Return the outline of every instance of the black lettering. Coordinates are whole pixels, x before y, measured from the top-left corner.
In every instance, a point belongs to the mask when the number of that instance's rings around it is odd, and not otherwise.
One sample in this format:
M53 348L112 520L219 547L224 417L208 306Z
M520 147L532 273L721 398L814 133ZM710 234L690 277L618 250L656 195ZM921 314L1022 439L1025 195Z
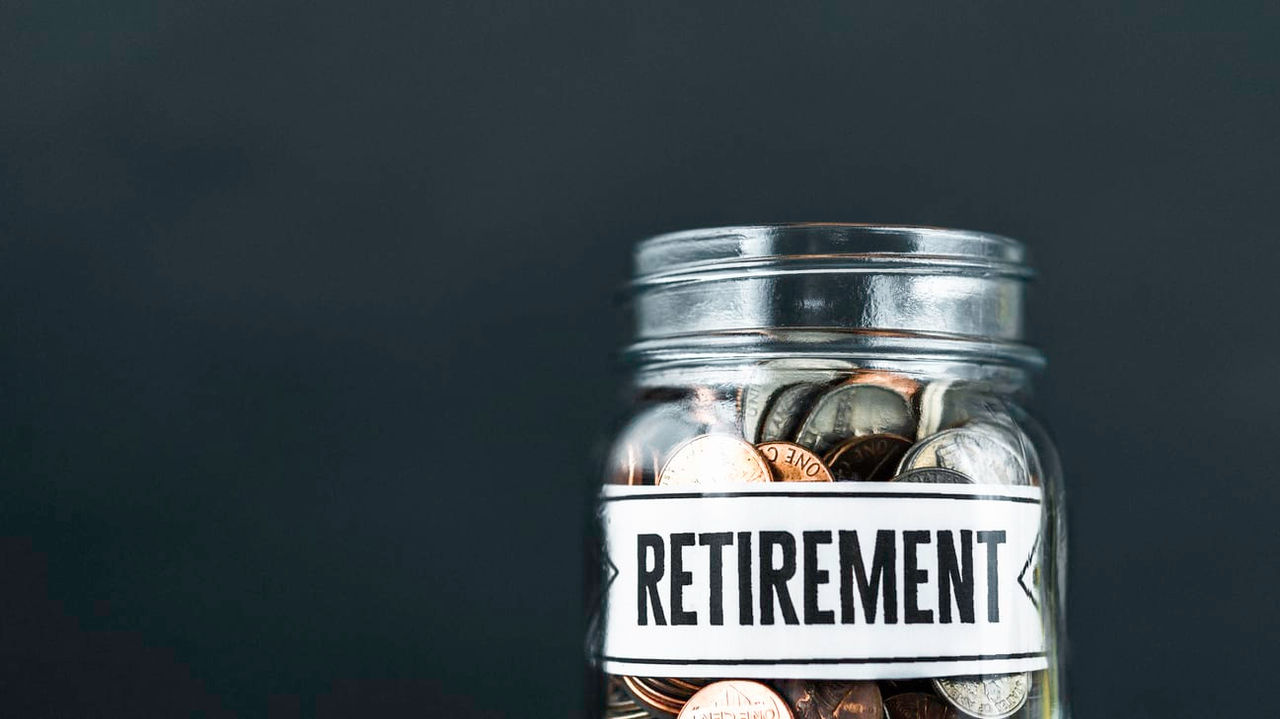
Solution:
M710 598L709 605L710 625L723 625L723 548L733 542L733 534L729 532L705 533L699 534L699 545L709 547L710 558L709 567L710 574L709 589Z
M656 534L638 534L637 539L637 565L638 569L637 600L638 614L637 623L642 626L648 624L648 606L652 602L654 621L655 625L666 625L666 619L660 600L657 584L663 577L665 570L664 545L662 537ZM654 560L652 568L646 562L649 549L653 550Z
M918 569L917 552L917 545L931 543L930 531L903 531L904 555L904 608L905 622L909 624L924 623L933 623L933 610L919 610L918 605L918 595L919 585L928 581L928 570Z
M830 531L805 531L803 535L804 559L804 621L805 625L824 624L834 624L834 610L820 610L818 604L818 585L829 583L829 571L818 569L817 548L819 544L832 544L832 535Z
M785 582L794 576L796 568L796 549L794 536L788 532L778 531L760 531L760 624L765 625L774 624L774 597L776 596L782 612L784 623L794 625L799 622ZM777 567L773 565L774 546L780 548L782 553L781 566Z
M683 570L683 548L695 545L695 535L691 533L672 533L670 537L671 559L670 593L671 625L694 625L697 621L696 612L684 610L683 602L683 588L692 583L692 572Z
M854 598L855 586L861 601L865 621L870 624L875 622L877 614L877 590L881 590L884 607L884 624L896 624L898 620L897 604L896 555L895 531L889 530L879 530L876 534L870 577L866 571L856 530L841 530L838 535L841 606L841 624L855 624Z
M998 571L998 545L1006 542L1006 533L1002 530L997 531L978 531L977 536L978 543L987 545L987 577L988 581L987 598L987 613L989 622L999 622L999 594Z
M738 553L739 619L740 625L747 626L754 624L752 578L752 538L750 532L738 532Z
M937 531L938 547L937 551L938 563L939 623L952 623L952 595L954 589L955 603L962 623L971 624L975 622L974 613L973 536L972 530L960 530L961 544L959 565L958 567L953 531Z

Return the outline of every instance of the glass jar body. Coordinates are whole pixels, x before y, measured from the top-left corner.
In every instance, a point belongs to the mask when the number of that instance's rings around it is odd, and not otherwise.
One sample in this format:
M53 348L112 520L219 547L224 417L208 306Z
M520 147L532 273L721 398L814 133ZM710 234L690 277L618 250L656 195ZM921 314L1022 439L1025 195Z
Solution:
M626 413L608 450L597 527L602 569L589 642L595 685L591 717L702 717L737 706L747 717L958 717L1044 719L1066 717L1062 670L1064 535L1058 455L1041 427L1021 408L1028 391L1026 371L1008 364L875 348L826 347L818 337L780 349L765 342L759 351L712 352L642 365L636 372ZM763 687L768 699L743 697Z

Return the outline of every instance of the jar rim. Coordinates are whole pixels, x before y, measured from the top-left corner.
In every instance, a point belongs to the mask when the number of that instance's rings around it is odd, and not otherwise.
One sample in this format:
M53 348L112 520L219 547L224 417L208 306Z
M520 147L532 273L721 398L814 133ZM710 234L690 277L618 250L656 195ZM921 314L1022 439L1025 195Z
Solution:
M924 226L845 223L789 223L717 227L667 233L639 242L635 252L635 276L628 289L636 314L635 342L626 354L643 361L743 352L838 352L862 354L917 353L1027 366L1039 365L1039 353L1023 344L1023 288L1031 275L1023 243L997 234Z
M664 233L646 239L636 244L634 289L656 283L695 279L707 272L721 273L737 269L758 272L770 266L794 268L813 265L824 271L911 271L935 273L972 273L1027 278L1033 274L1026 263L1026 248L1019 240L989 232L918 225L806 222L712 227Z

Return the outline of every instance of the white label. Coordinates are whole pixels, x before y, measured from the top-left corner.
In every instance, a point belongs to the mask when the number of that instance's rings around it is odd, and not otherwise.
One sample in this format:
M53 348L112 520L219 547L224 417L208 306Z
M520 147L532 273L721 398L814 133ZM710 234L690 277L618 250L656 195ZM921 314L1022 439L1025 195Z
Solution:
M692 492L670 487L606 487L600 499L606 551L604 670L614 674L689 677L819 678L832 679L912 678L1026 671L1046 668L1038 579L1041 490L1037 487L879 482L746 484L731 491Z

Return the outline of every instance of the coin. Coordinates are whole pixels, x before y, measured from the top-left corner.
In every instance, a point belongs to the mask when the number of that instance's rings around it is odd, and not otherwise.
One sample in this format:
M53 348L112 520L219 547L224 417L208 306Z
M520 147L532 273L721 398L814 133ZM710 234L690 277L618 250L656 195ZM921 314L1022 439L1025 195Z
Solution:
M634 484L656 484L663 460L684 443L705 433L706 428L691 420L688 413L678 404L668 403L647 407L635 415L619 433L621 441L612 448L611 466L618 468L618 483Z
M1028 485L1030 480L1023 458L1010 443L1007 433L999 426L987 423L972 423L962 427L939 432L916 444L903 458L900 471L925 467L940 467L955 470L969 477L977 484Z
M829 482L833 480L833 475L818 456L801 446L790 442L766 442L755 446L772 469L774 481L810 481Z
M659 475L659 485L725 485L771 481L772 477L768 464L751 444L732 436L721 434L710 434L697 437L676 448Z
M805 418L797 435L797 442L824 456L839 443L851 437L885 433L906 436L915 432L914 418L908 402L897 392L871 384L845 383L821 396L813 408Z
M920 394L920 418L916 438L921 439L942 430L955 428L972 423L981 423L997 428L1027 470L1031 484L1038 484L1043 473L1036 447L1015 418L1013 405L988 391L969 385L956 384L950 381L940 381L929 384Z
M889 719L958 719L956 711L944 702L929 694L914 692L894 696L885 700L886 713Z
M743 680L722 680L708 685L693 695L679 712L679 719L724 719L741 716L762 719L794 719L794 716L784 700L770 688L758 682Z
M795 710L796 719L883 719L885 710L879 687L872 681L825 681L789 680L782 683L780 687Z
M858 370L850 381L861 384L870 384L880 386L894 391L905 398L910 402L922 387L918 381L900 373L882 370L864 369Z
M642 707L626 693L619 678L611 677L609 681L608 690L605 707L605 719L652 719L652 715Z
M912 445L910 440L894 434L873 434L860 437L854 437L839 444L826 455L825 460L836 480L841 481L882 481L890 479L896 470L902 457Z
M784 439L790 439L792 435L763 436L769 408L781 391L790 387L802 387L819 388L838 378L838 371L851 369L851 364L845 361L812 358L798 359L783 358L764 362L758 368L758 379L745 382L739 399L741 423L745 437L756 442Z
M917 438L921 439L941 430L956 427L972 421L1011 421L1004 403L989 392L984 392L975 387L944 380L928 383L920 393L920 405Z
M972 484L973 480L957 471L943 468L926 467L906 471L896 476L892 481L908 483L951 484Z
M785 441L794 439L807 409L815 398L823 392L826 385L804 382L790 385L778 390L771 399L765 411L756 437L757 441Z
M623 676L620 679L622 688L633 701L652 716L665 717L675 717L680 711L685 701L664 694L658 687L650 683L652 680L643 677Z
M955 707L966 714L981 719L1003 719L1017 712L1026 703L1031 683L1031 673L1025 672L997 676L977 677L943 678L934 679L933 684L938 693Z

